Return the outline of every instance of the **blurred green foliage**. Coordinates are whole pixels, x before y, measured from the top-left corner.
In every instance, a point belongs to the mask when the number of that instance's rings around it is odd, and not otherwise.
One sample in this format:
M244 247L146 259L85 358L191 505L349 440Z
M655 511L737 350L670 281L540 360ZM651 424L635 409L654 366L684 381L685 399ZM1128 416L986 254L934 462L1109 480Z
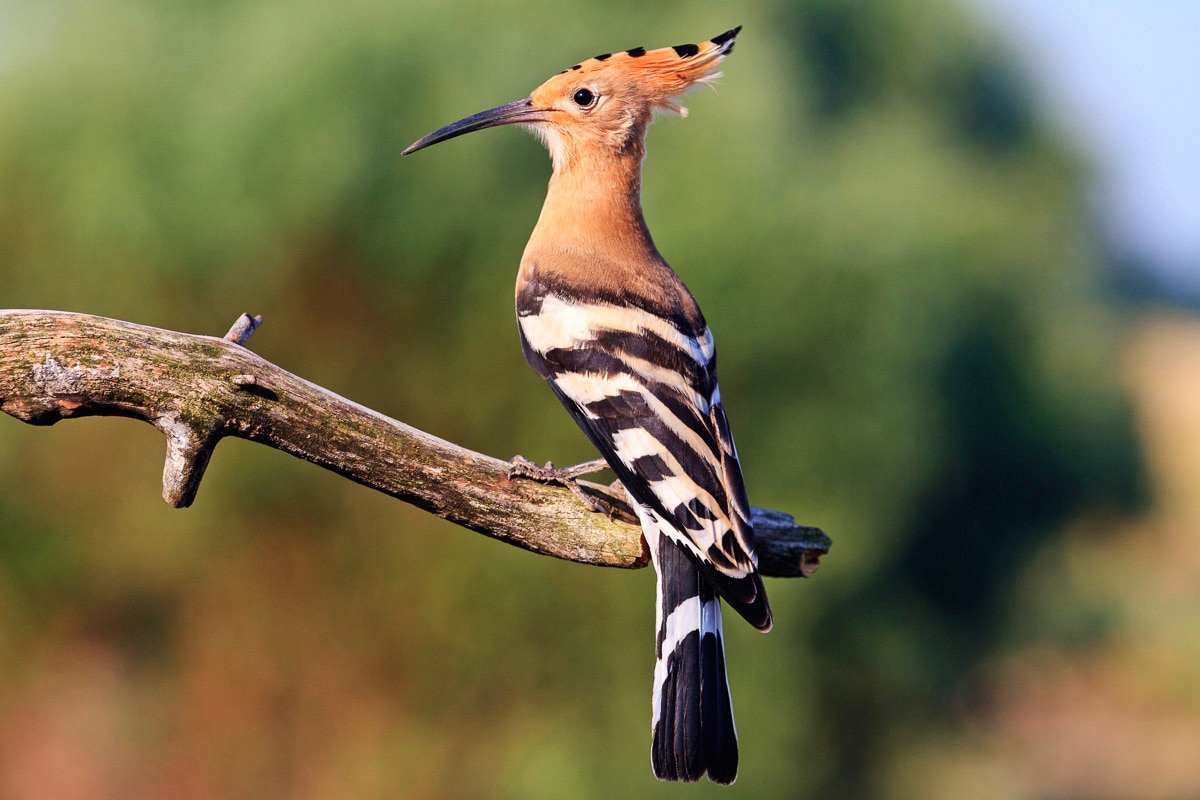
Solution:
M479 451L567 463L593 457L582 435L520 358L510 298L517 262L539 210L550 161L532 139L513 130L483 132L401 160L404 145L448 121L525 95L548 75L597 51L694 41L745 24L719 87L689 97L690 120L663 120L650 131L643 204L658 245L696 294L720 343L723 387L755 505L785 510L833 535L835 546L815 580L770 583L778 626L767 638L729 623L729 665L744 753L737 797L895 797L888 766L955 725L957 689L979 659L1003 645L1018 575L1026 557L1082 511L1127 508L1138 492L1135 440L1113 371L1117 316L1098 289L1099 244L1085 205L1086 168L1071 144L1046 123L998 41L948 0L601 3L568 9L542 2L241 0L42 2L0 2L0 306L72 309L185 331L221 334L242 310L266 316L250 346L278 364L366 405ZM716 796L716 788L657 785L649 773L652 577L555 562L498 545L264 448L233 441L220 446L193 510L173 512L157 498L161 437L147 426L105 418L40 430L0 420L0 738L0 795L76 779L90 797L567 797ZM39 773L34 744L73 766Z

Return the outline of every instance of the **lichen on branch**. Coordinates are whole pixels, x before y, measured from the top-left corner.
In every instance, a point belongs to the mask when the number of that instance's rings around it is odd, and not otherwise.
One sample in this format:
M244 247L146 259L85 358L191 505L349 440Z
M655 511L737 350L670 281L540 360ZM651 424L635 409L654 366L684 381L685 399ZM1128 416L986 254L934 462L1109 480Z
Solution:
M463 448L356 404L271 364L243 346L262 319L243 314L224 338L187 334L71 312L0 310L0 411L37 426L81 416L123 416L150 422L167 437L167 453L163 474L163 496L174 508L191 505L216 444L227 435L263 443L419 507L469 529L537 553L588 564L629 568L643 567L650 561L640 532L622 496L605 486L580 480L581 490L615 513L592 512L568 488L509 476L510 463ZM779 577L809 576L831 543L821 530L798 525L786 513L754 509L753 519L763 575Z

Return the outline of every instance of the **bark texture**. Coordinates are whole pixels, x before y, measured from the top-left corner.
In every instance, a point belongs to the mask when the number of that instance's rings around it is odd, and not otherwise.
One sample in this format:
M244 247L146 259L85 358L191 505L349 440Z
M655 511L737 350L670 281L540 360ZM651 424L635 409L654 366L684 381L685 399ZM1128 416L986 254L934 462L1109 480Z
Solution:
M0 410L29 424L48 425L67 418L98 415L125 416L150 422L167 437L167 450L163 474L163 496L174 508L191 505L216 444L227 435L259 442L321 466L480 533L537 553L588 564L629 568L644 567L650 560L638 528L622 495L605 486L580 480L583 491L615 511L612 517L590 511L568 488L508 476L509 463L466 449L386 417L295 376L256 355L243 345L262 319L242 315L224 338L187 334L70 312L0 310ZM822 530L798 525L785 513L755 509L753 514L762 574L777 577L807 577L831 544Z

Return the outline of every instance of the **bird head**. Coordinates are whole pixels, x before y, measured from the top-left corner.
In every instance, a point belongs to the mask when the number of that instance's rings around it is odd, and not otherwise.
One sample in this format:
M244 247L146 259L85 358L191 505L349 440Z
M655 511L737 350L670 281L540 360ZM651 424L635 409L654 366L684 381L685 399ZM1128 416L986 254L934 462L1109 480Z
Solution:
M641 146L645 130L657 110L685 117L686 111L678 98L688 90L721 77L715 67L732 51L740 26L704 42L649 50L640 47L617 53L599 55L560 72L535 89L529 97L482 112L446 126L416 141L402 152L408 154L428 146L470 132L507 124L521 124L533 130L548 146L557 170L592 154L617 153Z

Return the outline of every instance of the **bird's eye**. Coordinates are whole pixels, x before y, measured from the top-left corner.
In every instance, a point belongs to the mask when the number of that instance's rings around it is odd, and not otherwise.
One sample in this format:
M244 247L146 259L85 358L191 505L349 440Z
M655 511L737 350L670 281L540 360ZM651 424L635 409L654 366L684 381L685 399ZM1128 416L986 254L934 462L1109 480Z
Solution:
M592 91L586 88L581 88L574 93L573 100L579 107L586 108L594 104L596 96Z

